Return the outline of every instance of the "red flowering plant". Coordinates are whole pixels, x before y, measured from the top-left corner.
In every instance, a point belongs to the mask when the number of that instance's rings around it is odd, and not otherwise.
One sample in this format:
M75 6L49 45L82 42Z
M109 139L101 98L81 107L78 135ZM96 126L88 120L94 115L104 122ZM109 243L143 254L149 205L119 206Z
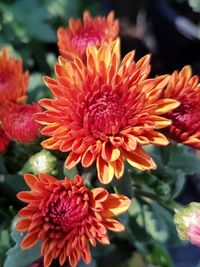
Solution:
M112 11L106 16L93 16L86 10L82 19L70 19L67 27L58 26L56 51L58 59L52 50L47 62L48 66L45 73L37 60L23 61L30 70L30 74L22 68L22 59L17 59L4 48L0 56L0 183L2 189L0 199L0 226L2 230L0 234L0 265L7 267L19 267L134 266L173 266L166 244L171 246L179 241L178 237L199 246L200 242L199 217L200 212L199 203L193 203L184 208L175 199L183 190L188 175L200 174L200 160L197 151L200 147L199 142L199 106L200 88L199 77L192 74L191 67L187 66L180 71L156 76L151 75L151 58L149 54L137 59L135 51L131 51L122 58L119 33L119 22Z

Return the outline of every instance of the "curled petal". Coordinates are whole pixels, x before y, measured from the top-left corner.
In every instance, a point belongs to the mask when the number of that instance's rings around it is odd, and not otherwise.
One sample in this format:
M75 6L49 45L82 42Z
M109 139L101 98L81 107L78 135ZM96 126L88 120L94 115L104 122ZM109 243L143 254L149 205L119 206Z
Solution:
M81 159L81 154L77 154L73 152L70 152L70 153L67 158L65 165L67 169L70 169L74 167L78 164Z
M123 213L128 210L129 207L131 202L130 199L123 195L117 194L110 194L105 202L103 203L104 211L101 212L101 215L105 217L110 217L117 216Z
M107 184L111 181L114 175L114 168L113 164L107 162L99 155L97 158L97 170L99 179L102 183Z
M102 149L101 153L102 157L105 161L110 162L117 160L120 156L120 151L119 149L114 147L109 141L107 141L102 144Z
M156 165L153 160L144 150L140 149L137 149L133 152L131 152L123 150L123 154L125 158L126 158L129 164L136 168L144 171L145 170L155 169L156 167Z

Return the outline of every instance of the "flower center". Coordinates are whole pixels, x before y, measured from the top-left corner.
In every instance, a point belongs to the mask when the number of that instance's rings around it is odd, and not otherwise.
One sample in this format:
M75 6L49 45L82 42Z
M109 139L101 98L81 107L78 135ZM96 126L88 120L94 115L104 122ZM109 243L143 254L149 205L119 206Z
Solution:
M50 223L52 228L55 230L59 231L63 231L67 232L72 228L79 226L83 223L83 220L88 213L88 203L84 201L80 195L73 195L73 193L72 192L68 193L67 191L63 191L58 194L52 194L50 197L50 201L47 202L47 209L45 213L45 221Z
M81 32L73 37L72 38L72 43L73 43L75 47L84 51L85 51L87 47L89 44L97 46L99 46L101 42L101 34L98 32L92 29L86 29Z
M94 136L99 137L97 138L101 137L101 133L108 135L114 135L119 132L120 128L126 126L127 122L127 120L124 114L125 114L123 106L120 100L120 98L118 94L111 91L106 93L97 99L94 103L89 106L87 115L89 123L89 126Z
M173 120L173 124L178 128L185 132L187 132L191 134L196 131L199 130L200 126L200 120L199 122L200 112L200 108L199 104L198 99L196 99L191 95L190 95L182 101L182 104L174 111L169 115L169 118Z

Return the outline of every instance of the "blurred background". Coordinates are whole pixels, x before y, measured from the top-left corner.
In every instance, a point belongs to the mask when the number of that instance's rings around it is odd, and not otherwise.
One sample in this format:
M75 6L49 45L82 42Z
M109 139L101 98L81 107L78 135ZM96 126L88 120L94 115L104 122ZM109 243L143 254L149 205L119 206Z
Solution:
M60 26L67 26L69 17L78 18L82 17L83 10L90 10L93 16L100 15L106 15L110 10L114 10L117 18L120 20L120 29L122 56L131 50L136 49L136 60L148 53L152 54L152 68L151 75L170 73L175 69L180 69L185 65L191 65L195 74L200 74L200 0L105 0L29 0L0 0L0 48L5 46L9 47L13 55L23 57L24 68L29 70L30 74L29 99L29 103L36 102L42 97L49 96L48 90L44 85L41 78L45 75L53 76L53 67L57 59L58 54L56 30ZM169 241L168 247L168 251L172 257L174 264L164 262L159 265L148 265L148 267L153 266L200 267L200 248L189 245L181 246L172 246ZM178 197L178 201L185 204L194 201L200 201L200 186L199 177L190 176L186 183L184 193ZM131 258L118 266L137 267L147 267L138 253L132 253L127 246L121 242L121 250L124 250ZM19 164L12 162L13 155L7 154L7 160L11 165L6 167L13 173L18 172ZM161 252L159 249L152 252L152 257L159 257ZM105 261L102 266L113 266L105 256ZM4 215L0 214L0 220L4 220ZM20 159L22 165L24 164L23 159ZM113 256L111 251L112 257L117 257L115 253Z

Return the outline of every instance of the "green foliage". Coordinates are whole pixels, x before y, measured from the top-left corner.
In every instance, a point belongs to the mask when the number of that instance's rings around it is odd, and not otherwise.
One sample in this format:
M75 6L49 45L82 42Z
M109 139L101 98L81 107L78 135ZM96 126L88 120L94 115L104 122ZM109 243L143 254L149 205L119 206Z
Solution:
M78 174L79 174L77 168L75 167L71 169L66 169L65 164L63 167L64 176L69 178L73 180L74 176Z
M17 232L13 232L11 235L16 244L8 251L6 260L4 264L4 267L26 267L41 256L40 251L41 244L40 243L36 244L33 248L25 250L22 250L20 247L20 243L24 236L24 234L22 233Z

